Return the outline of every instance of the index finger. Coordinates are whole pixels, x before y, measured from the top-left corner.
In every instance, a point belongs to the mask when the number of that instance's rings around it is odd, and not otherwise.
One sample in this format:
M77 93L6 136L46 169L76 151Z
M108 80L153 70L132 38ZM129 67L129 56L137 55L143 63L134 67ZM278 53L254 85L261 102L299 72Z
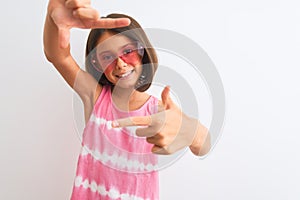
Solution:
M105 18L101 19L101 18L97 20L93 23L92 28L114 28L128 26L130 23L130 19L126 18Z
M130 117L116 120L112 122L112 127L116 128L119 127L136 126L150 126L152 121L151 116L137 116L135 117Z
M73 16L81 20L81 21L85 27L81 27L84 28L114 28L128 26L130 23L130 19L128 18L99 18L99 14L98 11L90 7L86 7L88 8L79 8L73 11Z

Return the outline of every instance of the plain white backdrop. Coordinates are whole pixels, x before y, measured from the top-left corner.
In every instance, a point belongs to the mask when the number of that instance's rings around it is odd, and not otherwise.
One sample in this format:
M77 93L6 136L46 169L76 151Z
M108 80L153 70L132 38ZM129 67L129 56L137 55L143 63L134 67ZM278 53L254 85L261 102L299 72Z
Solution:
M295 0L247 0L243 1L231 0L224 1L216 0L185 1L171 0L158 1L118 0L93 0L93 4L103 16L113 12L127 13L137 19L143 27L168 29L184 34L196 42L206 51L217 67L224 84L226 96L226 121L220 140L214 149L206 159L200 160L190 153L186 153L178 162L160 172L160 195L162 200L202 199L207 200L219 200L223 199L238 200L268 199L277 200L300 200L300 155L300 130L299 126L300 112L300 62L299 58L300 48L300 3ZM1 99L0 126L0 199L13 200L19 199L38 200L64 200L70 197L80 146L73 114L73 92L50 64L46 60L43 53L42 36L47 1L3 1L1 7L1 52L0 95ZM83 63L85 42L88 31L74 30L72 34L73 53L79 63Z

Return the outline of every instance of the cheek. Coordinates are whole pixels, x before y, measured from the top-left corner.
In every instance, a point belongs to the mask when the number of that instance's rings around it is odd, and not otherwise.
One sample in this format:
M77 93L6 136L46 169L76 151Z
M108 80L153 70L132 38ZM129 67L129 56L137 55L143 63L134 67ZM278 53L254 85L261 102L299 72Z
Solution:
M104 69L104 74L107 75L111 74L113 70L113 67L111 66L109 66Z
M128 63L136 68L142 68L142 64L143 65L140 61L135 61L130 63Z
M135 65L142 65L143 64L142 61L142 57L141 59L138 55L135 59L133 59Z
M143 70L143 66L141 65L137 65L139 66L135 68L136 71L139 76L141 75Z

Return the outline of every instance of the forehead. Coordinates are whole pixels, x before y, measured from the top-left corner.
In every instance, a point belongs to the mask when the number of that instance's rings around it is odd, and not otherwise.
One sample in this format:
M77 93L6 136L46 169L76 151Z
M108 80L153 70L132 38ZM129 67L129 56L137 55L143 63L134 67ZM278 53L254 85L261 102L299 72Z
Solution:
M97 45L97 52L112 51L116 51L120 48L127 44L132 42L132 40L126 36L125 36L121 34L117 34L106 31L98 40Z

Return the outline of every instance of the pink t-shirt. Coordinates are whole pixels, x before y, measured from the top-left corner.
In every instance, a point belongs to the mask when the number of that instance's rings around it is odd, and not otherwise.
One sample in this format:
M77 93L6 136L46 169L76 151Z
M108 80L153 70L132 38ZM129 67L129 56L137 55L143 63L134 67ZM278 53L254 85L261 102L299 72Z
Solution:
M146 142L145 138L136 136L135 131L137 127L115 128L111 128L111 121L131 116L141 116L150 115L157 112L158 105L158 101L155 97L151 96L143 106L136 110L128 112L121 111L113 104L111 96L111 86L104 86L99 97L94 106L93 111L89 120L85 127L82 139L82 151L79 157L76 175L71 200L151 200L159 200L158 179L158 172L155 170L157 165L157 157L150 152L153 145Z

